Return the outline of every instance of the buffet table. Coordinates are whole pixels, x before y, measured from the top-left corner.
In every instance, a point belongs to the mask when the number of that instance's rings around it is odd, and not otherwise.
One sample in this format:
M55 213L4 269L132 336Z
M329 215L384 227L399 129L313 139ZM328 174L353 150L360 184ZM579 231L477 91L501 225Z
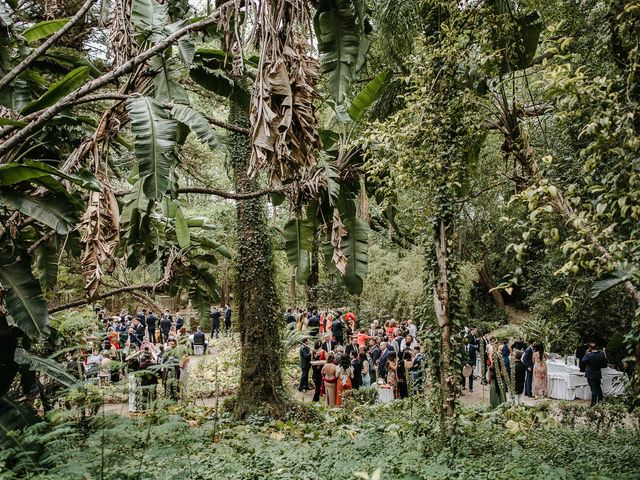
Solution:
M560 361L549 360L547 364L549 397L556 399L568 400L581 399L587 400L591 398L591 394L587 379L577 366L566 365ZM610 368L602 369L602 388L605 396L617 396L624 394L624 386L622 380L622 372Z

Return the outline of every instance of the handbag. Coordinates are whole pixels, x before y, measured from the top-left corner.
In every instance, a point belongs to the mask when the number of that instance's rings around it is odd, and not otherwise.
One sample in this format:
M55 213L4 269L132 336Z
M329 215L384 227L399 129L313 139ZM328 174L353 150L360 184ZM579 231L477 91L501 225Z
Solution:
M462 373L464 377L469 377L472 375L474 367L471 365L468 364L464 366L462 370Z

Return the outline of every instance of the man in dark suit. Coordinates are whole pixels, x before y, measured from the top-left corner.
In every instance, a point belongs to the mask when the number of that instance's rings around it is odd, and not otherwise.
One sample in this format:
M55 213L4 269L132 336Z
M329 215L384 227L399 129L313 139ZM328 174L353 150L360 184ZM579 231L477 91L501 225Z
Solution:
M369 346L369 355L371 359L370 372L370 381L372 385L376 382L377 376L377 370L376 366L380 357L382 352L381 352L380 348L376 342L376 339L371 338L368 342Z
M215 338L219 338L220 322L221 314L218 308L214 307L210 314L211 322L211 339Z
M357 357L359 354L359 347L356 336L355 335L352 339L351 343L347 344L345 348L345 354L351 358L351 353L355 353Z
M140 322L143 326L144 328L146 325L146 309L142 309L142 310L136 313L136 316Z
M296 323L296 319L292 312L292 308L288 308L286 313L284 317L287 324L287 325Z
M202 327L198 327L196 332L194 333L193 338L192 345L192 349L194 349L195 345L203 345L204 349L203 350L203 354L206 354L207 345L208 345L205 339L205 335L201 328Z
M136 343L140 344L144 341L144 337L145 329L141 322L140 322L138 318L134 318L132 326L133 326L135 335L139 341Z
M308 321L307 325L309 329L309 333L310 335L315 337L317 336L319 332L320 322L320 318L316 311L314 310L312 315L308 318Z
M332 322L331 329L334 336L335 340L338 345L343 345L343 334L344 332L342 320L339 316Z
M229 305L227 304L225 308L224 315L225 327L225 331L227 335L230 335L231 331L232 322L231 318L232 314L232 311Z
M164 315L160 322L160 328L162 336L162 341L166 343L167 342L168 342L169 335L171 328L172 323L170 318Z
M328 353L330 353L334 351L336 346L336 342L332 340L330 335L325 335L324 337L324 341L320 347Z
M473 370L475 367L477 359L477 349L476 345L470 342L469 338L464 337L463 342L464 342L462 354L463 364L463 371L465 366L471 366L471 374L466 378L463 373L461 380L462 388L465 389L466 387L466 379L468 378L469 392L473 392Z
M382 351L380 358L378 367L378 371L379 377L383 379L386 383L386 376L387 372L386 367L386 363L388 356L390 352L394 351L393 347L390 343L382 342L380 346Z
M526 368L525 385L524 390L526 396L532 397L533 365L533 348L536 342L532 339L528 340L529 345L526 349L522 357L522 361Z
M157 322L157 317L152 313L154 312L149 312L149 314L146 320L147 322L147 327L149 334L150 340L154 345L155 343L155 334Z
M303 338L301 346L299 351L300 353L300 366L302 371L299 386L297 390L301 392L304 391L309 390L309 381L308 383L309 372L311 368L311 351L308 345L308 338Z
M597 344L593 343L590 343L586 354L582 360L585 366L585 373L591 392L591 406L603 401L603 393L601 384L602 376L601 370L608 367L606 355L603 352L598 350Z

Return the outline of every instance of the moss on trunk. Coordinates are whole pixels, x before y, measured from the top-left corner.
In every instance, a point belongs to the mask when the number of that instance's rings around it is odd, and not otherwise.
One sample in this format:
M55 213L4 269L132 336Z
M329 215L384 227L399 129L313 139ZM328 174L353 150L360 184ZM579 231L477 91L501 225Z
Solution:
M281 331L283 327L274 277L275 271L271 240L268 229L265 200L261 198L237 201L237 232L236 297L238 312L238 327L240 334L242 351L240 384L235 404L235 414L241 418L251 414L265 414L282 417L289 404L289 397L283 385ZM246 135L233 134L231 140L231 165L233 169L235 188L237 192L256 191L259 187L259 181L246 175L250 153L250 140ZM247 107L231 98L229 119L232 124L249 128Z

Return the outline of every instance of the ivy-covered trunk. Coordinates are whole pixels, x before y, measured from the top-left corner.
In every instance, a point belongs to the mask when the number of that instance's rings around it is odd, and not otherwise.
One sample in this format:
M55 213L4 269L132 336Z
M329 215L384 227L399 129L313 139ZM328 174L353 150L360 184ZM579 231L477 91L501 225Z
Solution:
M236 299L238 314L238 325L241 341L241 378L235 406L236 416L243 417L257 412L279 417L283 415L288 403L282 377L282 350L280 333L283 321L279 313L279 304L275 286L272 246L267 224L265 200L261 197L237 202L237 242ZM257 178L250 178L247 173L250 154L250 139L244 134L233 134L231 140L231 163L234 175L234 184L237 192L255 191L260 187ZM230 123L248 128L249 122L247 108L243 103L232 98L230 102Z
M318 228L315 229L312 245L311 258L310 273L308 278L306 291L307 295L307 307L310 309L314 309L318 308L318 295L319 273L319 246L320 242Z
M452 330L451 295L450 262L448 253L448 234L449 226L443 218L436 226L436 235L434 239L434 252L435 256L433 296L434 307L437 321L441 331L440 374L440 383L442 390L442 425L444 434L448 439L454 434L454 427L455 401L457 390L457 385L453 362L451 335Z

